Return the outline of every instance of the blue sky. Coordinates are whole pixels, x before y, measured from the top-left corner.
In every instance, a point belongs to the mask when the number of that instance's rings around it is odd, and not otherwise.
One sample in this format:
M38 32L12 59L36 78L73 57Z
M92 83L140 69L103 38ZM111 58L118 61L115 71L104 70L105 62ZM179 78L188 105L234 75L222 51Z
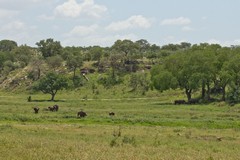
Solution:
M239 19L240 13L240 0L144 0L123 0L119 1L115 0L0 0L0 40L5 39L10 39L16 41L19 45L24 44L36 47L35 43L43 39L52 38L55 40L60 41L63 46L88 46L92 45L111 46L117 39L129 39L133 41L141 39L146 39L152 44L163 45L171 43L175 43L188 42L193 44L204 43L217 43L225 46L236 45L240 45L240 23Z

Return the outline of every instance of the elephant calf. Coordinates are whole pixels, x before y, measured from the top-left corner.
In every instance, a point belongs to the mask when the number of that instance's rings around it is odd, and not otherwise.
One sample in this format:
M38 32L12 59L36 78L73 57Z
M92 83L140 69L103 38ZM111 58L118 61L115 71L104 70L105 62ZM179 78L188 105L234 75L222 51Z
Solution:
M114 116L116 114L113 112L109 112L109 116Z
M81 111L77 113L77 117L81 117L80 118L87 116L86 112Z
M37 107L32 108L34 109L35 114L37 114L39 110L39 108Z
M184 100L175 100L174 103L175 105L180 104L186 104L186 101Z

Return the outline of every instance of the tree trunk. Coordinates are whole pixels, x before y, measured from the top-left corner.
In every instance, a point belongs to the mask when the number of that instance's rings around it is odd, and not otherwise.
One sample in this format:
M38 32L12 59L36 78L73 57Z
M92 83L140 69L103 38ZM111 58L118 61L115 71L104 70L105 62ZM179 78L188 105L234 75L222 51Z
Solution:
M207 99L210 100L210 85L208 81L207 84Z
M97 68L99 71L100 67L100 59L98 59L97 62Z
M226 92L225 91L226 86L227 85L223 86L222 95L222 99L220 100L225 101L226 97L225 99Z
M53 93L51 94L52 98L51 96L51 101L54 101L55 95L57 94Z
M39 67L38 67L37 71L38 70L37 76L37 80L41 78L40 77L41 71Z
M76 67L74 67L73 73L74 71L73 80L76 76Z
M201 96L203 100L205 98L206 92L205 87L205 83L203 81L202 86L202 96Z
M112 78L115 79L115 70L116 69L112 68Z
M191 98L191 91L193 90L189 89L185 89L185 92L187 96L188 100L188 102Z

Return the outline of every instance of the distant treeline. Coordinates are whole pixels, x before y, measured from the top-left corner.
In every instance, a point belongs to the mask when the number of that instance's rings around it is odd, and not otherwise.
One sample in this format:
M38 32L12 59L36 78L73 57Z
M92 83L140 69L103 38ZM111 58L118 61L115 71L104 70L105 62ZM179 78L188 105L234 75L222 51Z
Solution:
M97 83L106 87L110 87L115 85L122 84L124 75L130 75L129 83L133 91L140 88L143 94L150 88L154 88L161 91L179 88L184 89L187 97L188 101L192 99L192 92L200 91L201 95L196 98L206 101L214 100L216 94L221 95L220 100L228 100L232 102L238 102L240 95L240 46L223 47L217 44L210 44L206 43L196 44L192 44L185 42L178 44L168 44L163 46L159 46L155 44L151 44L146 40L142 39L134 42L130 40L118 40L110 47L102 47L98 46L82 47L71 46L63 47L59 41L50 38L45 40L41 40L36 43L36 47L32 47L25 45L18 46L16 42L11 40L0 40L0 82L1 84L11 77L10 74L20 70L26 70L25 80L29 80L29 86L41 80L46 74L50 72L67 76L72 82L72 87L80 87L84 84L82 79L88 80L83 76L88 73L101 73L104 75L96 81ZM151 77L147 76L147 72L142 72L145 70L151 70ZM15 84L16 81L12 80L11 83Z

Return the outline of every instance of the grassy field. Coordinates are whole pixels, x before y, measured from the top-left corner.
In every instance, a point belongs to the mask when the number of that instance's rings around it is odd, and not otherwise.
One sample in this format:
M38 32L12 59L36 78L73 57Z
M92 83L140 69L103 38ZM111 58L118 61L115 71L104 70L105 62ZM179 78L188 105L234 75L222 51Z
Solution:
M147 160L168 160L172 159L181 160L221 160L236 160L240 159L240 105L230 106L222 102L205 105L173 105L173 99L183 98L170 92L161 94L152 92L148 93L144 98L134 95L127 94L117 95L114 89L107 94L103 92L98 95L89 94L87 98L88 92L76 91L65 93L59 93L56 98L59 101L53 102L47 101L50 95L32 94L33 102L27 102L27 94L20 94L0 93L0 159L9 160L57 159L68 160L89 160L110 160L114 159ZM46 107L56 104L60 106L59 112L49 112ZM77 117L77 112L81 110L87 112L88 116L81 119ZM39 114L34 114L33 107L37 105L40 109ZM112 111L116 113L115 117L111 117L107 114Z

